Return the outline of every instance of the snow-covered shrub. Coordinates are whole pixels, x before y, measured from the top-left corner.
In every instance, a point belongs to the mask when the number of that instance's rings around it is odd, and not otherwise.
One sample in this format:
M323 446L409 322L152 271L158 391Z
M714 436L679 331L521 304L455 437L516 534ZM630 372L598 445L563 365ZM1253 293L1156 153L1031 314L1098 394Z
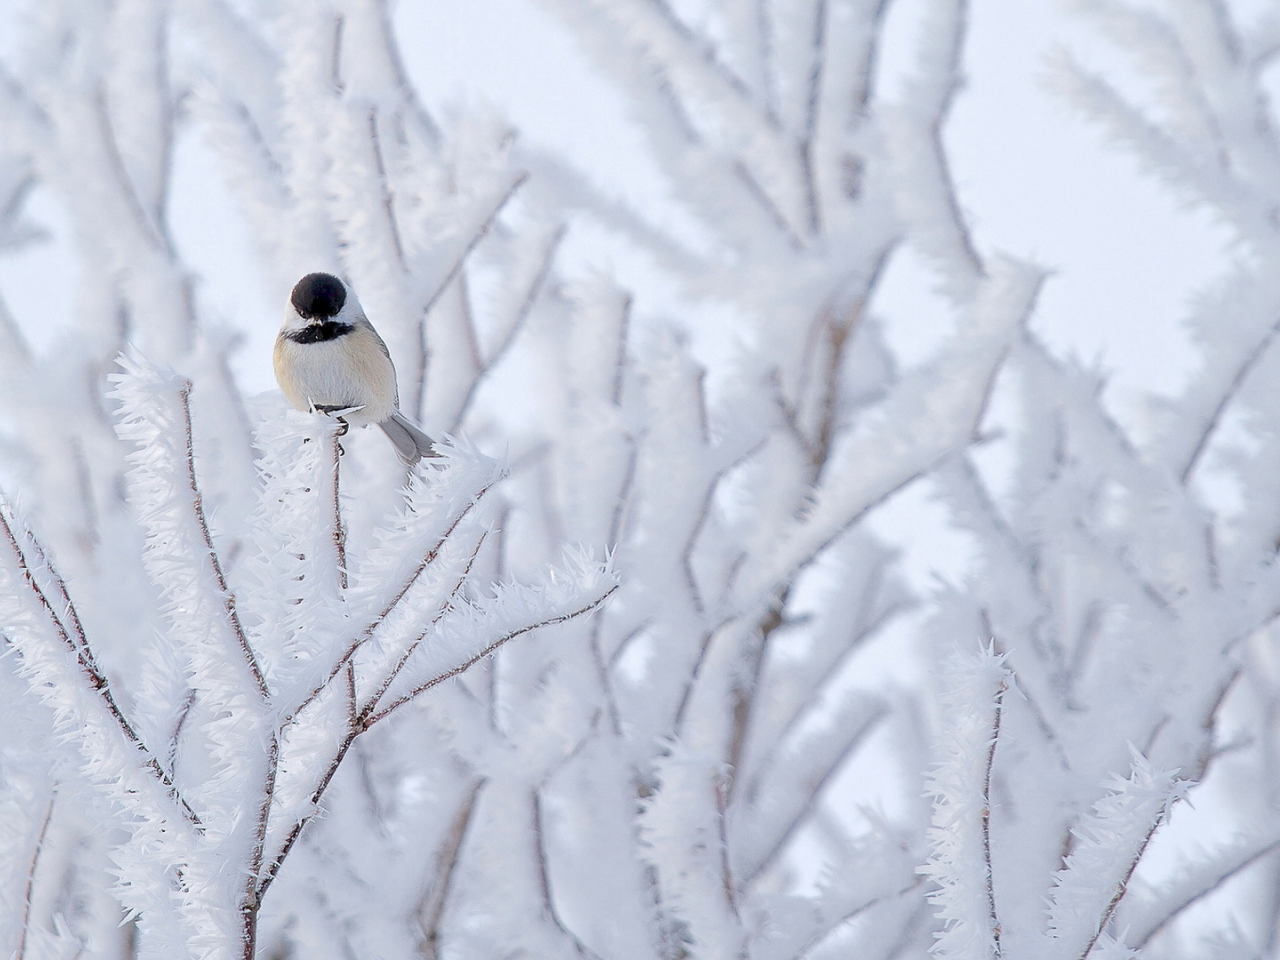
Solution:
M887 0L548 0L627 98L694 233L664 231L487 116L433 117L408 79L390 5L382 0L55 0L38 6L0 83L0 251L40 238L25 202L34 185L63 201L80 249L75 330L45 352L0 308L7 478L23 495L5 503L0 742L0 947L24 957L249 956L280 958L539 957L1105 957L1194 955L1201 931L1215 957L1275 954L1275 788L1275 382L1277 143L1263 83L1275 29L1242 32L1214 0L1168 0L1166 13L1089 5L1155 75L1169 113L1141 114L1104 81L1062 61L1062 85L1178 186L1237 230L1241 264L1197 309L1206 364L1149 437L1115 419L1099 377L1052 353L1028 328L1045 271L975 244L951 179L941 130L962 82L966 2L925 3L910 80L891 96L877 88ZM241 394L227 363L233 346L170 237L169 178L178 133L198 133L212 151L281 292L306 270L333 269L349 277L399 362L402 405L434 434L467 432L484 451L510 450L510 476L465 442L413 477L351 436L341 462L328 424ZM909 484L931 483L976 548L964 582L915 597L865 521ZM565 263L566 238L585 228L631 246L691 310L732 317L735 335L707 350L684 325L644 314L620 277ZM927 360L907 366L890 346L895 315L876 301L895 256L908 247L931 269L956 325ZM1235 831L1204 850L1187 839L1185 795ZM1232 512L1213 492L1224 471L1235 471L1244 506ZM988 399L1000 390L1015 412L1003 435L991 430ZM993 476L974 445L1007 446L1011 470ZM1184 930L1187 909L1209 901L1239 909L1244 925L1209 910ZM1229 422L1252 431L1253 447L1232 457ZM921 655L932 670L876 671ZM564 544L609 550L608 567Z

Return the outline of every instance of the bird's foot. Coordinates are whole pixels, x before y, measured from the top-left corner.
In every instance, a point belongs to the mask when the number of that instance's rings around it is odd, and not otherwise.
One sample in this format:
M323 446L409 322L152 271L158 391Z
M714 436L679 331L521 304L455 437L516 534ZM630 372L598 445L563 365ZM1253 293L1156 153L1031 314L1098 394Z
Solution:
M336 436L341 437L346 435L349 430L349 425L346 420L339 416L337 419L339 426Z

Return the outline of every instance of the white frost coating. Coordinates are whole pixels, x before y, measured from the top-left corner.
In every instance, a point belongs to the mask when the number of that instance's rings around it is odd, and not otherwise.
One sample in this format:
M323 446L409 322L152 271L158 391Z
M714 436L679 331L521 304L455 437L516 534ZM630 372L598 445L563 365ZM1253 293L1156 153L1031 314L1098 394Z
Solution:
M121 435L134 443L129 488L147 538L141 561L158 588L169 641L180 653L191 690L169 742L144 747L93 656L94 633L86 632L60 578L7 502L0 502L5 562L1 568L0 621L18 656L18 671L53 714L55 731L79 743L84 779L127 814L128 840L112 851L122 878L115 895L147 922L144 956L238 957L260 900L358 733L516 636L574 618L597 606L617 585L607 565L573 551L537 585L495 584L488 598L468 581L487 528L475 518L477 503L503 474L497 464L467 448L451 450L431 477L420 476L405 493L405 505L355 579L347 615L333 470L340 469L334 424L291 415L287 423L260 431L262 489L249 540L258 549L243 586L256 596L245 621L225 579L218 546L209 533L194 458L187 380L139 359L125 359L112 396L121 403ZM390 614L405 624L401 631L370 621L369 650L349 646L362 611L382 622ZM417 597L434 578L450 585L428 601ZM431 621L439 624L426 647L412 641ZM270 650L271 671L263 672L258 649ZM435 609L433 621L417 607Z
M567 551L560 568L549 568L538 580L527 583L494 583L489 595L470 600L456 599L446 605L445 611L405 661L401 673L382 696L383 710L436 678L454 672L499 643L529 631L541 623L557 624L585 612L614 590L618 580L610 565L585 552Z
M745 877L756 877L773 865L821 799L832 778L832 771L838 770L846 758L851 756L888 713L887 703L859 692L849 692L820 712L825 715L817 729L798 732L793 731L765 761L753 767L754 775L746 789L752 791L752 807L741 811L741 816L734 819L734 827L742 833L743 840L735 852L735 870ZM806 789L800 792L792 788L796 784L803 784Z
M232 822L248 783L261 781L265 774L260 769L261 723L266 719L266 682L212 543L197 484L190 435L189 381L138 359L123 358L112 396L120 403L119 434L136 445L129 480L133 501L142 506L138 516L146 531L145 568L159 587L170 640L181 653L196 697L219 705L227 713L209 721L210 757L217 771L209 785L219 784L219 791L200 795L200 806L215 812L214 821Z
M129 909L159 911L158 937L176 937L168 907L168 882L164 875L171 856L179 862L195 844L194 827L175 794L162 783L139 743L131 742L99 695L86 684L84 669L70 646L76 639L51 570L40 560L35 541L15 516L9 503L0 499L0 621L5 624L4 633L16 653L16 670L53 717L53 731L59 739L76 745L82 776L123 813L129 840L111 851L122 875L133 879L118 886L116 892Z
M345 537L345 529L337 524L334 472L338 468L335 433L339 425L331 417L288 410L283 417L262 423L257 432L258 467L262 485L257 507L250 521L256 533L256 550L245 562L241 612L256 637L263 638L256 648L272 688L287 701L283 692L297 683L295 678L327 653L347 630L338 539Z
M1076 843L1055 878L1048 905L1048 937L1061 943L1052 946L1054 956L1072 958L1086 955L1110 918L1117 902L1124 893L1137 861L1173 803L1185 789L1175 778L1178 771L1159 771L1134 749L1131 773L1127 778L1114 777L1105 785L1109 791L1071 830ZM1113 949L1112 956L1122 956Z
M1140 946L1144 945L1189 905L1203 900L1242 871L1272 854L1280 845L1280 830L1272 830L1261 834L1238 837L1216 849L1207 851L1197 850L1175 869L1170 877L1156 884L1133 884L1117 912L1116 927L1126 932L1127 941Z
M997 742L1004 696L1012 678L1001 657L986 649L973 653L954 652L945 667L939 704L943 727L937 747L940 759L928 779L928 792L933 798L933 819L929 834L932 855L920 871L939 887L928 895L944 924L931 950L934 956L948 960L999 957L999 924L992 898L992 863L989 828L991 813L991 765Z
M835 539L833 531L841 531L902 486L931 469L950 454L969 444L977 431L998 368L1020 333L1033 306L1043 275L1040 270L1011 261L993 263L991 275L983 282L978 296L949 349L943 349L940 359L901 379L865 428L853 432L837 452L833 478L815 491L814 505L788 535L782 548L771 559L761 580L750 585L757 589L789 575Z
M643 807L637 820L647 859L653 866L664 891L663 911L669 925L665 933L673 945L679 945L696 955L728 960L740 954L746 938L734 891L728 880L723 816L727 781L725 769L712 757L690 752L677 743L670 743L653 770L660 789Z
M1266 91L1277 26L1246 26L1233 3L1179 0L1093 6L1150 86L1076 74L1067 84L1185 200L1234 232L1232 269L1190 305L1190 327L1205 364L1132 431L1101 372L1057 355L1035 336L1036 267L992 257L969 233L970 195L948 170L947 111L964 97L966 4L870 0L547 0L618 89L670 191L661 205L636 211L541 149L491 110L425 111L412 7L379 0L20 0L0 70L0 256L46 229L73 241L74 332L45 355L26 348L18 328L63 317L0 317L5 472L74 600L102 676L85 680L45 609L20 590L0 598L0 808L18 813L0 837L0 952L16 945L41 796L60 797L39 855L24 960L83 944L88 958L213 956L329 959L534 955L552 960L915 958L965 941L1008 957L1046 958L1088 929L1066 905L1086 871L1061 860L1099 843L1069 832L1097 819L1098 784L1132 772L1126 743L1141 743L1153 769L1182 768L1213 819L1269 823L1280 767L1268 730L1280 699L1275 655L1280 408L1277 121ZM278 305L301 273L326 268L350 279L395 355L404 407L436 436L465 432L506 467L457 442L411 473L355 430L339 463L348 586L333 535L332 424L243 397L232 378L222 282L185 258L171 160L187 136L214 152ZM1271 838L1251 835L1206 852L1170 828L1152 838L1180 866L1163 884L1140 864L1090 957L1201 955L1200 928L1221 956L1246 956L1245 937L1274 928ZM966 538L973 569L916 596L864 520L916 479L946 507L924 518ZM893 348L906 322L884 282L908 245L948 299L958 330L927 362L907 370ZM913 667L971 637L994 638L1021 695L1006 697L997 753L985 741L998 667L960 669L963 708L938 702ZM263 702L206 568L175 398L190 378L200 507L268 692ZM102 379L127 341L183 376L135 370L129 442L113 434ZM881 92L886 40L915 48L914 74L891 104ZM936 778L941 813L921 798L930 742L964 733ZM103 680L155 759L130 753L100 691ZM1151 812L1135 804L1106 818L1115 836L1140 836ZM1061 938L1047 935L1045 897L1062 896ZM166 788L167 775L201 818L202 835ZM1238 503L1219 503L1223 477L1238 482ZM43 590L59 581L33 558Z

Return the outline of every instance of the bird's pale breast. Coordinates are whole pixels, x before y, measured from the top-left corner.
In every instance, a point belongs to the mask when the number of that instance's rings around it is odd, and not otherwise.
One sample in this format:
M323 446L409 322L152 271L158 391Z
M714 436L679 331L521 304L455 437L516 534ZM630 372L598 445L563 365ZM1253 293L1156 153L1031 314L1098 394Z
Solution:
M285 396L296 409L306 410L313 406L362 406L361 410L344 418L352 424L378 423L389 418L396 408L396 380L393 366L380 339L372 329L362 324L347 334L338 338L309 343L296 343L283 336L277 339L274 354L275 372Z

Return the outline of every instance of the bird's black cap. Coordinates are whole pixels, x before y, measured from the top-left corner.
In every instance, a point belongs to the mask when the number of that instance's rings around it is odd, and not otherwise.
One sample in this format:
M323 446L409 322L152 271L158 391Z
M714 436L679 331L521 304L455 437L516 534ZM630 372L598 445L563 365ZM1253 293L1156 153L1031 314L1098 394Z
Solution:
M335 317L344 305L346 294L343 284L337 277L324 273L311 273L301 279L294 287L291 296L291 302L297 312L302 318L310 320L316 318L325 319Z

